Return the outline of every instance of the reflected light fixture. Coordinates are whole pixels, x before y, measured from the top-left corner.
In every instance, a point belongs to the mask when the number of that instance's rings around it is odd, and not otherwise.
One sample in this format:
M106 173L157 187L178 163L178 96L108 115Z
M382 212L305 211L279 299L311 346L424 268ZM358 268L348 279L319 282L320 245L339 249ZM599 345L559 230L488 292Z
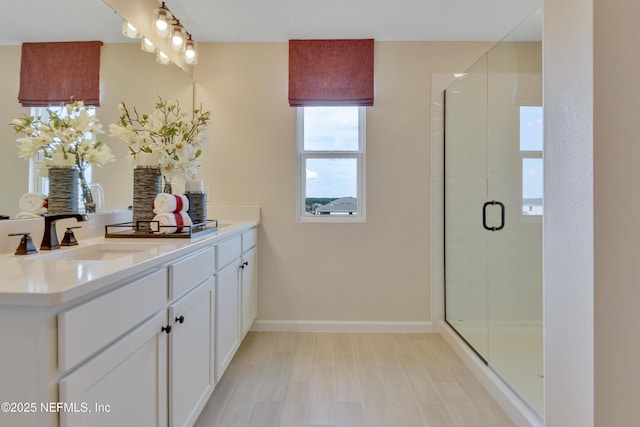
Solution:
M142 37L142 34L139 33L135 27L128 22L129 21L123 20L122 34L126 37L134 39L138 39Z
M185 48L183 52L183 60L188 64L192 65L197 64L198 60L197 44L190 38L185 43Z
M155 45L150 40L145 37L143 37L141 41L141 49L146 52L151 53L156 53L157 49Z
M157 35L163 38L168 38L170 35L171 26L173 21L173 17L171 13L166 6L163 1L161 7L154 10L153 23L152 23L154 31Z
M156 54L156 62L161 63L159 64L167 65L172 63L171 59L163 52L160 50L158 50Z

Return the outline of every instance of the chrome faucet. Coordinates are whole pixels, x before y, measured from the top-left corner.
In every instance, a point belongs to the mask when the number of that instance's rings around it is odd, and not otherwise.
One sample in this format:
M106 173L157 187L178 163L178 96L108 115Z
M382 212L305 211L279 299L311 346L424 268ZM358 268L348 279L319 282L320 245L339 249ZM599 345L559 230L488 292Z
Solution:
M45 226L43 238L40 248L40 250L48 250L59 249L60 247L58 240L56 229L56 221L61 219L74 218L79 222L89 220L88 214L74 213L69 213L71 214L44 215Z

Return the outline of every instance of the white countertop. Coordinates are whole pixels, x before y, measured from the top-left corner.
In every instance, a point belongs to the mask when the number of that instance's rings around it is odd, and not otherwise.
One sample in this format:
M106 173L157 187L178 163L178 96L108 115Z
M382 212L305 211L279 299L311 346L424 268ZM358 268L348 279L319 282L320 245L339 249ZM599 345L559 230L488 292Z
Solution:
M50 251L41 251L37 254L18 256L12 253L0 255L0 306L54 306L61 305L90 294L98 293L105 288L120 281L154 268L158 268L188 253L214 244L233 234L244 231L257 225L259 221L248 220L222 223L217 231L191 238L113 238L97 237L79 241L79 245ZM92 249L105 244L110 248L117 248L118 254L112 259L83 259L83 254L90 254Z

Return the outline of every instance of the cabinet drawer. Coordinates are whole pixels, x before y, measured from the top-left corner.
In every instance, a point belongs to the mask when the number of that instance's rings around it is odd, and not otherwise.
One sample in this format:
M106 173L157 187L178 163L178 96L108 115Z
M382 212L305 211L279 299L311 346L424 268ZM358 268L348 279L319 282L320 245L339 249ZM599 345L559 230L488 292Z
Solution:
M237 258L241 255L242 247L241 236L237 236L231 239L230 239L218 244L218 252L217 269L219 270L223 268L228 264Z
M254 228L242 234L242 250L243 254L245 252L256 245L257 241L257 228Z
M146 276L107 294L77 307L62 313L58 317L58 337L59 367L61 371L66 371L119 337L158 311L165 307L167 300L167 271L163 269Z
M176 299L209 277L213 276L215 271L215 247L210 247L187 257L169 266L169 297L171 300Z
M150 427L167 427L167 336L161 329L166 323L166 314L160 312L109 347L85 364L67 376L62 378L59 383L59 401L80 406L84 402L89 409L86 413L80 410L59 411L60 423L48 424L63 427L139 426ZM98 405L109 405L108 410L96 411Z

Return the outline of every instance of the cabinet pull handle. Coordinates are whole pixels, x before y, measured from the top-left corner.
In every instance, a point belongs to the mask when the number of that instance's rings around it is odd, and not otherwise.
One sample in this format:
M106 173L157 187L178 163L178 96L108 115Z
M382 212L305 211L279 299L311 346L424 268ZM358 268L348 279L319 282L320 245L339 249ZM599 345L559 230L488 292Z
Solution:
M181 324L184 323L185 318L184 317L183 315L180 316L175 318L175 321Z
M162 332L166 332L167 334L171 333L172 326L171 325L167 325L166 327L164 326L161 328Z

